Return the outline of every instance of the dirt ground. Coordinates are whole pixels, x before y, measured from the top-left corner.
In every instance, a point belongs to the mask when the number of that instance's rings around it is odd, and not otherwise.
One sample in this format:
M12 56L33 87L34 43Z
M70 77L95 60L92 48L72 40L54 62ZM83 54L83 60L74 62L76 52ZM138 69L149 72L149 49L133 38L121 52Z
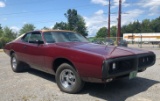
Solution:
M78 94L69 94L61 92L57 86L55 81L55 77L51 75L35 70L32 69L26 72L20 73L16 73L12 72L10 65L10 60L9 56L8 56L2 52L0 52L0 101L158 101L160 98L160 72L159 74L160 68L160 49L154 48L143 48L146 50L152 50L157 56L157 60L155 65L147 69L145 72L139 73L137 78L130 80L127 79L127 78L111 82L107 84L102 84L86 83L85 86L82 91Z

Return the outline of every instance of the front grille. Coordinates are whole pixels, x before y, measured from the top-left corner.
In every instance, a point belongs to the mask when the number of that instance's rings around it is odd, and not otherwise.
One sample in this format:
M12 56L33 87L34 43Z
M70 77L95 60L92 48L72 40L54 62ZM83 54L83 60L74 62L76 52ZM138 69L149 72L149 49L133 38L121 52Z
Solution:
M139 63L138 66L139 69L145 67L149 66L154 64L155 60L155 56L153 55L148 55L150 56L145 56L139 57L138 62Z
M127 59L116 61L111 62L109 65L109 71L108 71L110 75L115 74L122 73L123 72L130 71L134 70L135 66L135 59L134 58L132 59Z
M119 76L123 75L128 74L133 71L136 71L144 69L150 66L154 65L155 61L155 57L156 57L154 53L149 53L145 54L142 54L130 56L123 57L110 59L106 60L103 66L102 71L103 74L102 75L104 78L107 77Z

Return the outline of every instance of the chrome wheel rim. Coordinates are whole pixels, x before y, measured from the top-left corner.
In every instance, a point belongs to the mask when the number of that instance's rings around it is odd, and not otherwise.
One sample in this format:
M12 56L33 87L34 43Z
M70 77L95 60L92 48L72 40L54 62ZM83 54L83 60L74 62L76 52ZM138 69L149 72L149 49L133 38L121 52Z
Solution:
M17 61L15 57L13 57L12 60L12 65L13 69L16 69L17 65Z
M69 69L64 69L60 74L60 82L64 88L69 89L71 89L75 86L76 80L74 73Z

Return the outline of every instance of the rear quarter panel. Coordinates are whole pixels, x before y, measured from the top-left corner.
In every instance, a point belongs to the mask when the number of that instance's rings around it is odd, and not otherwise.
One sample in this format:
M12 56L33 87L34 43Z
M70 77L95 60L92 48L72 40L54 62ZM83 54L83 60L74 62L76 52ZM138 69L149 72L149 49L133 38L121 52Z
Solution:
M23 61L23 50L24 52L23 47L23 42L22 44L21 40L17 40L10 42L6 44L4 48L4 52L10 56L12 51L15 52L18 60Z

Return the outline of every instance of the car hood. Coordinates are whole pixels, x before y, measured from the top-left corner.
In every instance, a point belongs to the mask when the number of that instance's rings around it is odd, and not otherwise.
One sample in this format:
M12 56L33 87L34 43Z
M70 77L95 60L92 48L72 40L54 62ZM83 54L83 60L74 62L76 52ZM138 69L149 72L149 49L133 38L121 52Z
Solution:
M149 51L139 49L133 48L124 47L110 46L102 45L91 43L81 43L77 42L73 43L67 42L69 43L55 43L59 46L67 47L73 49L85 52L94 54L101 55L105 58L114 58L118 57L131 55L142 54L149 53Z

